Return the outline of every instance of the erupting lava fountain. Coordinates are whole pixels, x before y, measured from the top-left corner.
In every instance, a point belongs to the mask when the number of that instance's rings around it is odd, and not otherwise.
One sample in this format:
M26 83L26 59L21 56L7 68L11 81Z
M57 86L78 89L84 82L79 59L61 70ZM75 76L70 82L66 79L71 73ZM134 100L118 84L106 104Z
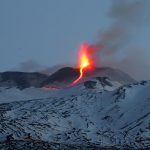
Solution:
M95 51L94 47L93 47L90 45L86 43L82 43L84 44L81 44L78 55L78 63L77 68L79 68L80 72L80 74L78 78L72 82L72 86L73 85L80 81L82 78L84 74L84 72L90 69L94 69L94 66L95 62L93 56L94 51Z

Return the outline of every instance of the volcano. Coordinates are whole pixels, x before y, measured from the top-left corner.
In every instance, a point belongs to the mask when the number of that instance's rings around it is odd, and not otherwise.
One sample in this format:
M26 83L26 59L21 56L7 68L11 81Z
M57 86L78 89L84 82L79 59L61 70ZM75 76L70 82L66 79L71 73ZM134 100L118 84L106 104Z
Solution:
M62 68L50 75L48 75L36 72L32 73L24 72L12 72L14 71L4 72L0 73L0 87L8 87L6 88L16 87L20 89L23 89L31 87L41 88L44 87L54 87L57 89L64 88L68 87L73 86L72 83L74 81L80 76L80 69L76 68L69 67L65 67L63 68ZM127 74L117 69L115 69L108 67L105 67L101 68L96 68L93 70L87 70L81 80L77 83L75 84L79 84L86 81L90 80L91 78L98 77L107 77L114 81L118 81L119 83L124 84L132 83L136 82L134 79Z
M78 69L70 68L66 67L61 69L49 76L32 73L21 73L13 72L1 73L0 82L0 149L14 149L14 147L31 147L28 149L35 149L34 144L38 143L39 147L56 147L53 149L70 149L70 147L76 149L93 149L97 150L103 148L108 149L124 149L122 148L131 149L137 149L150 148L149 136L150 128L150 91L149 93L150 85L150 81L133 82L135 81L125 73L115 69L109 68L98 68L94 71L90 71L86 73L80 82L70 87L54 90L39 88L47 85L50 86L57 82L60 86L66 83L70 84L80 74ZM13 134L14 139L11 144L5 143L6 136L12 134ZM23 139L29 132L34 140L28 141ZM27 81L32 83L27 86L23 86ZM25 82L19 82L22 78Z
M107 77L111 79L112 80L120 82L121 84L125 84L137 82L134 79L127 74L117 69L115 69L108 67L104 67L102 68L96 68L93 70L87 70L84 74L84 75L77 84L80 83L90 80L91 78L98 77ZM67 85L71 85L71 83L75 81L80 75L80 69L68 67L66 67L57 71L48 77L41 85L42 87L46 86L47 87L58 87L62 88L66 86Z
M77 68L66 67L59 70L55 72L55 73L48 77L48 79L44 81L41 85L41 87L45 87L51 89L58 89L63 88L70 87L88 80L91 78L98 76L98 77L102 77L104 76L110 78L111 80L118 81L123 84L127 83L131 83L135 82L135 80L125 73L119 70L106 67L97 68L95 67L97 62L96 56L95 56L100 50L100 45L99 48L97 46L88 44L89 43L82 43L78 51L77 65Z

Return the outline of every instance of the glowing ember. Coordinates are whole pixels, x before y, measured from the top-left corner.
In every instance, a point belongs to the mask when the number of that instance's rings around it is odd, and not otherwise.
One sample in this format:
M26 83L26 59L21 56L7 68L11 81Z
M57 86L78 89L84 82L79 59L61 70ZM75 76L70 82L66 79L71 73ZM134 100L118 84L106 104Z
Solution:
M85 70L86 70L90 69L94 67L94 61L91 54L93 52L93 48L89 45L84 43L84 44L81 45L79 50L79 54L78 58L79 56L78 64L79 62L78 66L80 70L80 75L75 81L74 80L72 84L76 84L79 80L80 81L83 76Z

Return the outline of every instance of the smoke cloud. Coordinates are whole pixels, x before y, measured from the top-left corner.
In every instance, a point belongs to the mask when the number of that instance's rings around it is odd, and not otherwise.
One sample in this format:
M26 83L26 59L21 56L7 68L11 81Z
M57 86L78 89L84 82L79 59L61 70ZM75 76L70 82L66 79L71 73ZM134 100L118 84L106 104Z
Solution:
M57 65L50 67L44 66L38 63L37 61L33 60L28 60L26 61L25 61L21 63L20 63L18 68L12 69L14 71L29 72L39 72L44 74L48 74L49 75L53 73L61 68L67 66L62 64L61 65Z
M144 36L144 29L148 28L150 24L150 9L148 8L150 5L150 1L148 0L112 0L112 6L110 11L108 15L113 19L113 22L111 26L108 30L103 32L100 37L100 38L96 44L99 48L100 45L100 60L99 65L115 67L127 72L128 73L134 78L138 80L145 79L150 79L150 62L148 62L147 54L148 55L150 54L147 49L143 45L144 41L147 37ZM102 44L103 48L101 46Z
M32 72L40 70L42 67L37 61L33 60L27 60L27 61L20 63L19 67L15 70L17 70L27 72Z
M67 65L62 65L62 64L61 65L56 65L51 67L46 67L39 71L38 71L44 74L48 74L48 75L53 74L55 72L60 69L67 66ZM69 65L68 66L69 66Z

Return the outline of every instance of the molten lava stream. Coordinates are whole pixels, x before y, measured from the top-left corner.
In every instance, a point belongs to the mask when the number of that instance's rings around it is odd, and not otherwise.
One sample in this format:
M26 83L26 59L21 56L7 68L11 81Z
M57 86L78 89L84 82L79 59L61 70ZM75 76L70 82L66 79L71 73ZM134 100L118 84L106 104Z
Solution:
M74 80L72 84L74 85L75 84L78 82L79 82L83 75L83 68L80 68L80 75L75 81Z
M72 86L73 85L79 82L82 78L84 74L84 70L85 71L93 67L93 62L91 58L91 55L90 54L92 49L89 48L91 47L87 44L83 44L80 46L79 53L79 71L80 75L79 76L76 80L72 82Z

